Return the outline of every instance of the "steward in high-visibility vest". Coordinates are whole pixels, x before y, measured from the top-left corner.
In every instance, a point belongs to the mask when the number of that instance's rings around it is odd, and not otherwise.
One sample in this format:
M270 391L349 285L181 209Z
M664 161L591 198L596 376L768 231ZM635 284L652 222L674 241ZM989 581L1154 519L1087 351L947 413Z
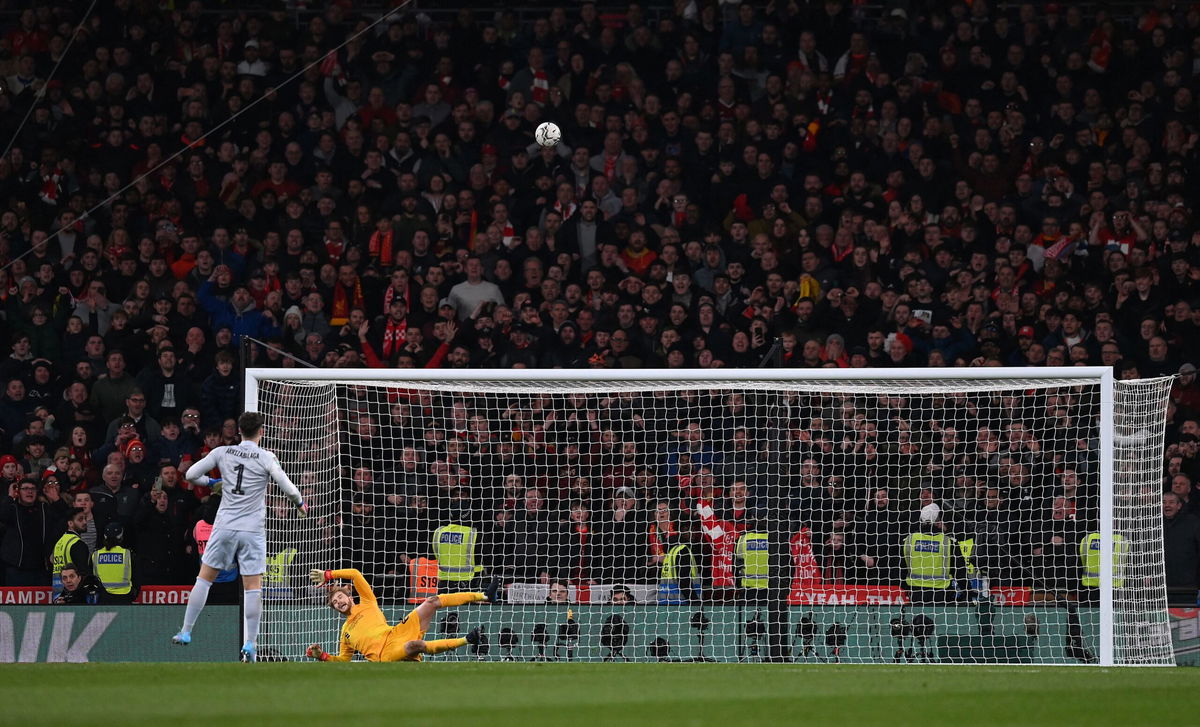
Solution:
M1082 586L1089 588L1098 588L1100 584L1101 556L1101 535L1096 531L1083 537L1079 546L1079 552L1082 570L1080 582ZM1112 569L1113 587L1118 588L1124 584L1123 569L1129 550L1129 543L1121 534L1113 533Z
M935 533L913 532L905 540L905 559L908 569L906 584L911 588L948 589L952 583L951 564L951 554L952 540L944 533Z
M958 548L953 539L944 532L944 526L940 519L940 507L932 503L921 510L920 529L909 534L903 542L903 555L907 569L906 584L910 599L916 601L932 602L951 600L955 566L954 555Z
M56 543L52 551L51 561L52 571L52 584L55 598L63 591L61 572L66 565L73 565L82 577L88 575L92 572L87 544L78 535L87 531L87 513L81 509L71 509L67 519L67 530Z
M437 576L440 583L452 582L459 587L473 579L482 572L482 566L476 565L475 550L477 542L477 531L472 527L456 524L447 524L434 531L432 540L433 548L438 566Z
M133 563L133 553L121 545L124 532L123 526L118 522L111 522L106 526L103 546L92 553L92 564L95 573L99 578L106 592L117 602L131 602L136 595L132 579Z
M689 544L685 542L675 544L668 549L662 562L658 587L658 604L685 604L700 598L700 578L699 567Z
M420 557L409 560L410 586L408 602L413 603L421 603L427 598L438 594L438 574L439 562L434 559Z
M289 586L288 571L297 554L297 548L286 548L276 554L266 557L266 567L263 579L263 587L277 589L287 588Z
M735 557L740 565L740 587L744 589L767 589L769 584L769 535L762 532L747 532L740 537L735 548Z

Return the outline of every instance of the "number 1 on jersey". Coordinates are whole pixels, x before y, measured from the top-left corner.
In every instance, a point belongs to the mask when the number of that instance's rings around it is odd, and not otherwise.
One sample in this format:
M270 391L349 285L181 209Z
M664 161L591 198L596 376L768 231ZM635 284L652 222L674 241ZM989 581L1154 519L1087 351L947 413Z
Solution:
M231 493L239 495L245 494L242 488L242 484L244 473L245 465L240 464L235 467L236 477L236 484Z

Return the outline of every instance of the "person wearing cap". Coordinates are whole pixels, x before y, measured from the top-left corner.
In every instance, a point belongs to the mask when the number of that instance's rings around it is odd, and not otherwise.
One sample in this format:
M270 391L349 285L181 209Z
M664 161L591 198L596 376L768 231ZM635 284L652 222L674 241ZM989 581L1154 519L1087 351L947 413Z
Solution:
M1019 366L1031 363L1029 356L1030 348L1036 344L1036 336L1034 326L1026 325L1018 328L1016 339L1016 345L1008 355L1006 363L1013 366ZM986 326L981 332L981 340L985 334L990 337L994 330ZM994 329L998 336L999 329Z
M113 436L109 438L91 454L93 461L97 462L106 461L111 453L118 452L124 454L130 442L141 437L132 418L127 415L123 415L114 421L115 427Z
M125 526L119 521L111 521L105 527L102 546L91 554L92 567L110 598L110 603L132 603L140 590L133 577L134 566L134 553L124 546L125 534Z
M248 39L243 46L243 58L236 66L237 73L242 76L265 77L270 69L270 65L260 58L259 42L254 39Z
M920 510L918 529L906 536L902 544L904 561L906 570L905 589L909 601L913 603L944 604L953 602L955 594L953 587L957 568L961 556L952 537L946 533L940 506L931 502Z
M578 326L574 321L568 320L561 325L556 334L551 334L546 344L541 360L542 366L549 368L584 368L587 362L580 340L580 335Z
M535 347L536 341L536 336L534 331L531 327L524 324L514 325L509 333L509 345L502 355L500 364L502 368L535 368L538 363L538 355Z
M27 386L26 397L32 401L40 403L49 408L58 404L62 399L62 383L58 380L53 363L44 357L32 360L32 374Z
M487 138L489 142L494 144L498 149L508 151L520 147L528 147L531 141L531 135L523 125L523 120L519 111L509 108L502 113L501 124L491 132Z
M365 359L371 362L372 358L392 367L400 353L405 350L410 330L417 330L409 326L407 303L403 295L393 295L387 306L387 313L371 323L364 323L357 332L360 347Z
M126 465L123 480L135 487L145 488L150 485L158 474L156 465L148 459L148 447L143 440L135 438L128 443L123 451L126 461Z

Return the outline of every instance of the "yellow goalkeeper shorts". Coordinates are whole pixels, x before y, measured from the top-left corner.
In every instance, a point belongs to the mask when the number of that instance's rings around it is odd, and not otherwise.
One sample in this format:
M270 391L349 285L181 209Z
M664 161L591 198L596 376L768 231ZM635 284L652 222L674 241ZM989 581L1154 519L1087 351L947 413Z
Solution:
M380 660L384 662L405 661L422 661L423 654L408 656L404 647L409 641L422 639L425 633L421 628L419 617L415 609L408 613L402 621L391 627L385 638L385 642L381 651Z

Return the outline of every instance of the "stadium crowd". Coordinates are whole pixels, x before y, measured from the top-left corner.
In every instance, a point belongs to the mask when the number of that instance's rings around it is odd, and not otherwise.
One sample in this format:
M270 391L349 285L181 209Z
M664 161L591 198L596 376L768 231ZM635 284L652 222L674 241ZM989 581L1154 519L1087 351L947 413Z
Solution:
M237 440L239 340L251 335L254 365L342 367L756 367L778 336L784 367L1107 365L1127 379L1175 374L1165 465L1168 581L1195 594L1200 560L1199 492L1200 226L1196 220L1200 9L1159 1L1119 12L1054 3L898 2L872 9L845 1L632 3L611 13L590 2L536 12L397 13L360 35L375 17L335 1L298 16L280 1L210 12L202 2L103 1L71 41L84 4L49 0L9 16L0 37L0 139L14 139L0 161L0 331L11 346L2 373L0 551L6 585L49 584L47 558L73 507L86 510L88 548L111 520L123 523L141 583L189 583L195 569L195 520L212 512L210 492L183 484L179 472L211 447ZM894 581L893 534L908 532L920 507L935 500L995 535L1022 521L1021 558L1067 558L1094 516L1095 426L1086 396L1007 394L994 400L797 401L798 419L774 420L758 403L703 392L682 395L680 421L655 420L655 401L594 398L517 407L497 432L504 407L468 398L368 409L346 425L352 450L371 438L410 445L346 464L355 493L337 519L357 544L396 543L389 570L421 552L446 512L465 513L504 545L490 556L522 578L588 582L595 572L651 579L666 541L777 507L791 527L807 527L829 581ZM793 470L777 506L756 477L769 425L787 427L777 443ZM546 119L563 129L558 148L537 148L531 131Z

